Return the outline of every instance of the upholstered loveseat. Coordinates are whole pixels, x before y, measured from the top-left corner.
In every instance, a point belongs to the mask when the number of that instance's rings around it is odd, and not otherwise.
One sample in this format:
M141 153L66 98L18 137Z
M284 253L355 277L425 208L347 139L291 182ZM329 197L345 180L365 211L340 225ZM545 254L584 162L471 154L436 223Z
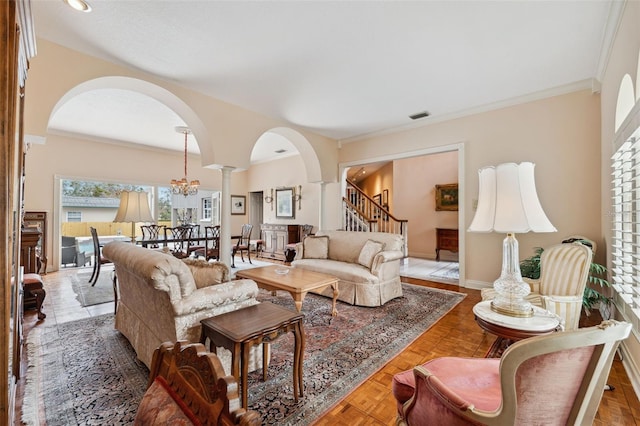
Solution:
M154 350L164 342L183 340L199 342L201 329L200 320L253 305L258 303L256 299L259 289L253 280L228 281L228 267L221 263L209 263L202 261L180 260L168 254L122 242L112 242L104 246L103 255L114 263L117 280L118 296L115 326L130 342L140 360L150 368ZM256 352L250 370L261 367L261 350ZM224 365L230 361L230 356L222 355ZM224 370L230 372L226 365Z
M402 290L399 272L400 260L403 256L402 248L403 240L401 235L377 232L319 231L313 236L309 236L296 245L296 254L292 266L332 275L339 278L339 300L353 305L374 307L382 305L392 299L402 296ZM332 288L328 288L319 293L332 298Z

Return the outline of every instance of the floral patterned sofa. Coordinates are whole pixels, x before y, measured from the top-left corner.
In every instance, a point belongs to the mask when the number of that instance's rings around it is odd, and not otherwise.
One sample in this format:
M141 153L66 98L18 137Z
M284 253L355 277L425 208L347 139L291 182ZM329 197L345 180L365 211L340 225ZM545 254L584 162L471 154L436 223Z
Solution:
M229 271L227 266L219 262L210 263L194 260L180 260L168 254L123 242L112 242L104 246L103 255L114 263L117 280L118 297L115 326L130 342L140 360L150 368L154 350L164 342L183 340L199 343L201 328L200 321L207 318L257 304L258 286L253 280L242 280L228 281ZM250 370L262 367L262 347L254 347ZM226 372L230 363L230 354L219 353Z

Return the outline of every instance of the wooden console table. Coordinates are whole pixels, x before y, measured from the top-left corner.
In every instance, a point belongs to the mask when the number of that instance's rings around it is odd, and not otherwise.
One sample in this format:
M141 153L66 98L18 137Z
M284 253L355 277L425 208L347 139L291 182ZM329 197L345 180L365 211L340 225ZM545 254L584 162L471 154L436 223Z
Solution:
M304 315L268 302L263 302L258 304L212 317L201 321L201 335L200 342L206 345L206 338L210 340L209 350L215 353L215 347L223 347L230 350L232 354L232 374L241 385L241 399L243 408L247 408L247 382L250 348L263 343L263 380L267 380L267 372L269 352L269 343L285 333L292 332L295 336L293 360L293 378L294 400L298 402L298 396L303 396L303 365L305 338L303 325Z
M440 250L447 250L456 253L458 252L458 229L436 228L436 261L440 261Z

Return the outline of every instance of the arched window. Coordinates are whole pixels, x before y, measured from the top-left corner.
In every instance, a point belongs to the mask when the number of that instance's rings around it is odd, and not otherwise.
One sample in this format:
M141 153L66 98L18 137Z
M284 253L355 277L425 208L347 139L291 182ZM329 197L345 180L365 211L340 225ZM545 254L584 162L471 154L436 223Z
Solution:
M625 74L621 82L618 94L616 107L615 120L615 131L617 132L624 121L635 104L635 97L633 83L631 77L627 74Z

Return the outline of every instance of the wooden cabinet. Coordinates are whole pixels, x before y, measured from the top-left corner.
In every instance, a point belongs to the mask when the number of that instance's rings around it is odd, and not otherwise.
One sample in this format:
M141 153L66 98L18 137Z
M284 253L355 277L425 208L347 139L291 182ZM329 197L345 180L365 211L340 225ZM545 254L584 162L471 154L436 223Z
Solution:
M39 268L38 259L38 246L42 233L38 230L34 228L24 228L21 232L21 247L20 264L24 269L24 273L37 273Z
M269 258L281 260L286 260L285 251L287 245L299 242L300 234L300 225L270 224L261 224L261 238L263 242L262 256Z
M32 272L46 274L47 260L47 255L46 251L47 247L47 212L40 212L28 211L24 213L23 224L23 233L25 229L34 229L40 231L41 235L36 247L37 263L37 269Z
M436 228L436 235L437 238L436 243L436 261L440 261L440 250L447 250L456 253L458 252L458 229L454 229Z

